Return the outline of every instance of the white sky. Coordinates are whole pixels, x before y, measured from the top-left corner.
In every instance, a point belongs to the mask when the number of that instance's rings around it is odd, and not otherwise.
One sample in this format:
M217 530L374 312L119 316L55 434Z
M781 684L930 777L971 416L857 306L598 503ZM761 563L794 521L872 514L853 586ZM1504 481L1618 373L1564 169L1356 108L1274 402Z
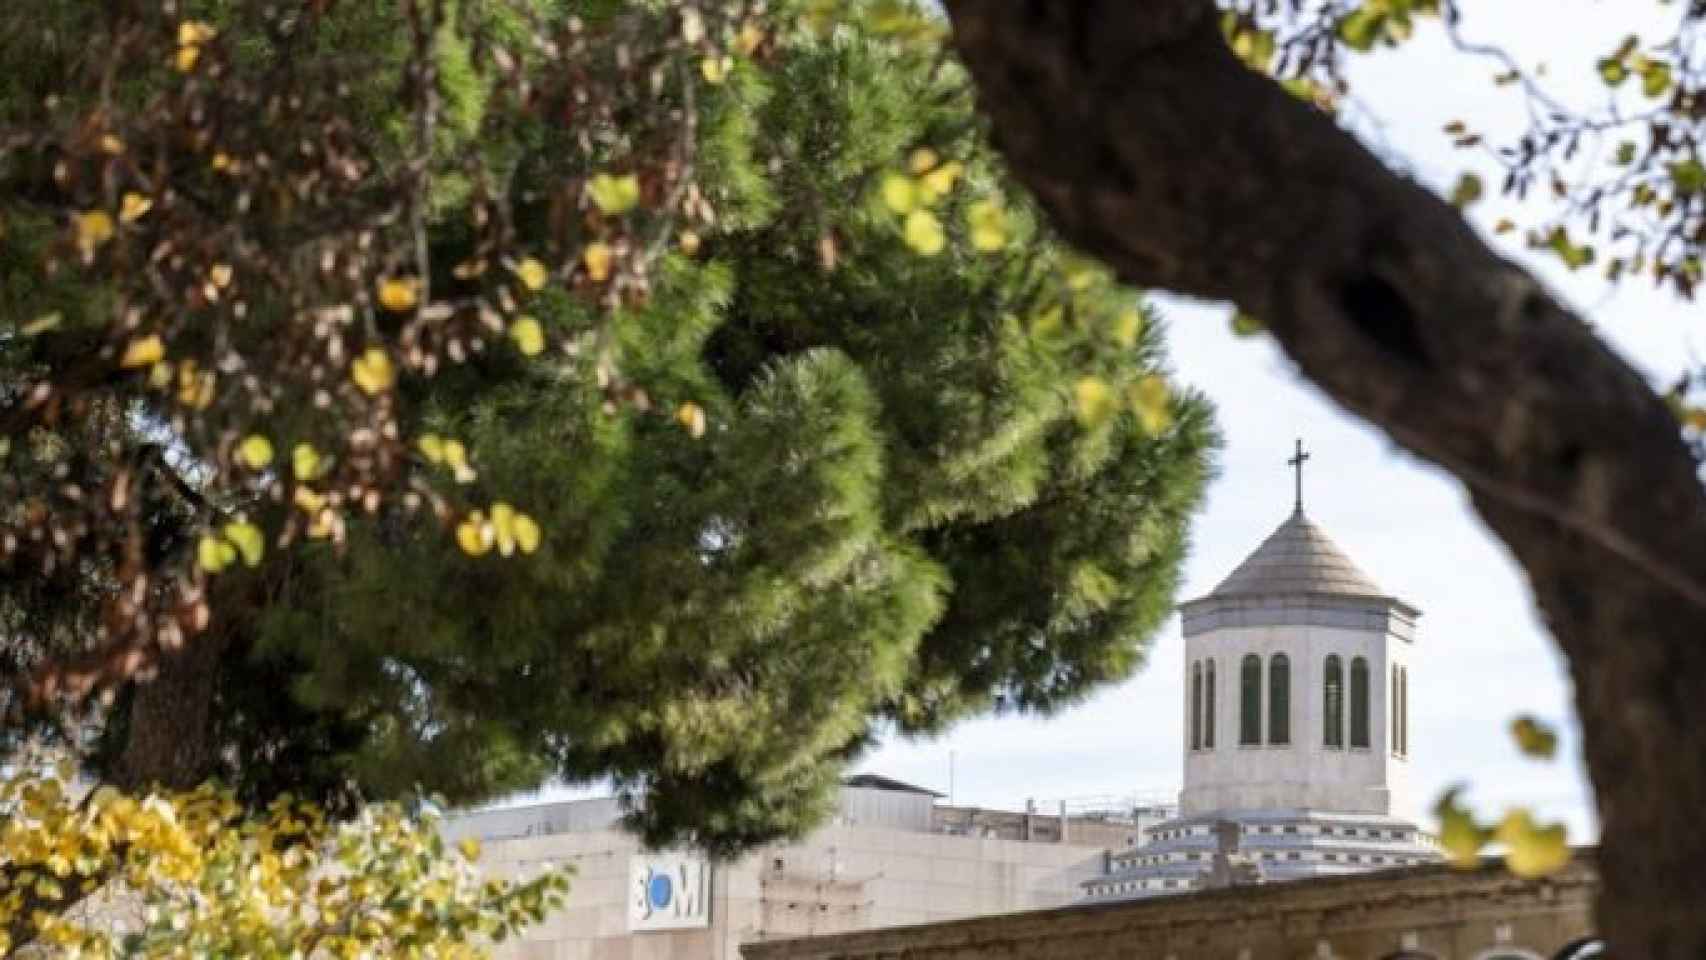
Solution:
M1571 714L1569 677L1536 615L1523 577L1504 549L1473 515L1457 482L1402 452L1301 380L1268 339L1237 340L1228 331L1227 308L1159 299L1170 322L1173 362L1181 379L1204 390L1217 403L1226 440L1222 472L1196 525L1182 600L1209 591L1286 516L1292 487L1284 461L1299 434L1315 454L1306 477L1307 511L1376 582L1424 610L1412 686L1413 817L1450 783L1467 781L1472 803L1485 813L1519 802L1570 825L1572 842L1592 839L1597 831ZM951 751L957 802L1016 807L1032 796L1049 809L1059 798L1177 791L1181 777L1181 638L1176 616L1158 637L1149 664L1132 679L1053 719L1003 718L967 723L935 741L886 743L858 766L947 791ZM1440 129L1455 118L1492 132L1516 130L1524 110L1514 90L1490 85L1497 64L1455 54L1437 29L1424 29L1410 48L1365 59L1352 74L1356 95L1380 126L1369 135L1420 179L1444 191L1476 158L1452 149ZM1656 34L1677 15L1650 3L1585 0L1465 0L1467 36L1503 43L1529 66L1546 57L1554 92L1577 104L1601 94L1592 65L1626 34L1648 27ZM1637 282L1611 291L1595 276L1572 276L1512 242L1500 243L1505 252L1537 270L1658 386L1667 386L1692 358L1706 356L1699 310ZM1511 716L1530 711L1564 728L1559 759L1548 765L1519 757L1505 730ZM1473 210L1484 228L1506 214L1525 222L1513 206L1491 197ZM1500 179L1483 166L1491 193Z

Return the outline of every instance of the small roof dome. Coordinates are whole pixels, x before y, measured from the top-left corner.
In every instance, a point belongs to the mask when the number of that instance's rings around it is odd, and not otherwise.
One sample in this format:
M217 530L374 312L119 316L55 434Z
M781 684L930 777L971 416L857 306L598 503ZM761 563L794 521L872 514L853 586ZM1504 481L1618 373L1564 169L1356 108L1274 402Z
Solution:
M1207 597L1280 596L1320 595L1384 599L1390 599L1391 595L1379 587L1336 546L1323 530L1298 510L1289 517Z

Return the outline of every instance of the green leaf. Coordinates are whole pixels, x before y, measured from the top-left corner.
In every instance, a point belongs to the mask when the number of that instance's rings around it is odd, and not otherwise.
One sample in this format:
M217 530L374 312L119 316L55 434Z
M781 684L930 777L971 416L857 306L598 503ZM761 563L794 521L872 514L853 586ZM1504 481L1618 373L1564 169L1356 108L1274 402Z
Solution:
M589 189L594 202L601 212L607 215L617 215L626 212L636 206L640 197L640 189L637 177L632 174L617 176L601 173L591 178Z
M1652 63L1642 75L1642 89L1644 94L1651 98L1656 98L1661 96L1672 87L1673 75L1669 65L1661 63Z
M1368 5L1363 5L1339 23L1338 33L1341 39L1354 50L1365 52L1371 49L1380 37L1387 21L1387 14Z
M1522 753L1528 756L1543 759L1550 759L1555 755L1558 739L1554 730L1548 725L1534 716L1525 714L1513 719L1511 726L1511 733Z
M1621 58L1605 58L1598 62L1598 71L1602 80L1607 86L1615 88L1625 82L1629 74L1628 67Z
M1476 203L1484 195L1484 185L1482 179L1474 173L1465 172L1461 175L1453 189L1450 198L1452 205L1460 209L1464 209Z
M1234 312L1231 321L1232 332L1239 337L1254 336L1263 332L1265 327L1260 320L1248 313L1240 310Z
M1669 165L1669 171L1677 192L1683 194L1695 194L1706 190L1706 165L1698 159L1691 159Z

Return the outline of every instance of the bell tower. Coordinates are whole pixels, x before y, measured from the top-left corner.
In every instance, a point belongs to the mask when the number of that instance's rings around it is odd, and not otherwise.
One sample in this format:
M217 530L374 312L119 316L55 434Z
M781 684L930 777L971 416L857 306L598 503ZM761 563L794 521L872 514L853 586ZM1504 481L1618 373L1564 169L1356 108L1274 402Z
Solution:
M1084 885L1092 899L1126 899L1201 888L1217 881L1206 865L1232 841L1233 852L1256 873L1242 882L1266 882L1433 862L1440 858L1431 838L1405 820L1410 760L1410 668L1416 648L1417 609L1373 583L1304 512L1303 469L1311 457L1299 442L1288 464L1294 471L1294 506L1289 516L1211 592L1181 606L1185 653L1184 777L1178 817L1147 829L1147 844L1114 856L1108 874Z

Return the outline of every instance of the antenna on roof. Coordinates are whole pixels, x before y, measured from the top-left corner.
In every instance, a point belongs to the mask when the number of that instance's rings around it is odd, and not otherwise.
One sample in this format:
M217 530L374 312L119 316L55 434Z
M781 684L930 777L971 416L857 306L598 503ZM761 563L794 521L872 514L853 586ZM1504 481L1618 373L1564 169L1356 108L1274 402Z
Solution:
M1303 469L1306 462L1313 455L1305 452L1301 438L1297 438L1294 456L1286 461L1288 465L1294 467L1295 477L1295 511L1298 515L1303 513Z

